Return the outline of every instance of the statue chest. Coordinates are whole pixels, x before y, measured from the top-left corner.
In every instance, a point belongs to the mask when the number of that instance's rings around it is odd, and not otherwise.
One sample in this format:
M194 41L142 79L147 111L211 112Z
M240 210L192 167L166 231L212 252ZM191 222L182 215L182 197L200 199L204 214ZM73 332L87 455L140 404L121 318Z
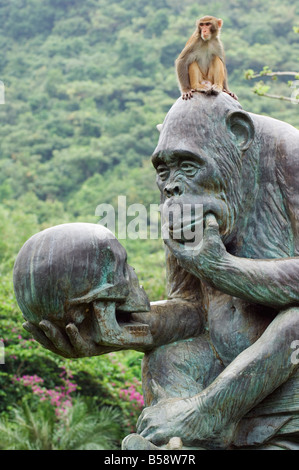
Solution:
M209 288L208 317L208 326L211 339L214 346L219 356L225 365L227 365L238 356L241 352L249 347L260 337L277 313L270 308L255 304L250 303Z

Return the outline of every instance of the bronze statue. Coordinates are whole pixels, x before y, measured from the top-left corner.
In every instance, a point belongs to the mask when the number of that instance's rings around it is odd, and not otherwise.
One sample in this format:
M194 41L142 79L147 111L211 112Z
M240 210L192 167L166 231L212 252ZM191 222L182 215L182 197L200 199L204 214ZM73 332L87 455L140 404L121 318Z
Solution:
M287 124L268 117L246 113L239 103L224 93L215 96L195 95L193 100L185 101L180 98L169 111L161 128L160 138L152 159L163 204L168 206L190 200L203 205L204 229L201 246L196 250L187 249L184 241L165 236L168 291L168 300L151 304L151 311L143 312L132 303L126 322L144 325L146 341L117 342L114 349L133 348L145 351L143 366L143 383L146 406L138 420L137 433L124 439L123 449L169 448L169 442L181 442L183 448L231 449L244 448L299 448L298 364L292 360L292 344L299 339L299 185L299 131ZM40 321L37 304L34 313L38 318L36 324L30 318L25 327L45 346L64 356L75 357L106 353L107 339L93 333L94 323L87 320L74 326L75 313L67 318L66 324L59 324L51 319ZM24 314L27 287L18 292L18 284L24 272L16 262L14 283L19 304ZM83 307L96 309L97 300L81 294ZM164 226L164 233L172 235L173 227L169 224ZM116 313L118 303L112 293L110 298ZM82 273L82 280L89 269L88 263ZM133 298L138 295L128 286ZM95 318L102 318L104 308ZM113 341L109 340L109 351Z

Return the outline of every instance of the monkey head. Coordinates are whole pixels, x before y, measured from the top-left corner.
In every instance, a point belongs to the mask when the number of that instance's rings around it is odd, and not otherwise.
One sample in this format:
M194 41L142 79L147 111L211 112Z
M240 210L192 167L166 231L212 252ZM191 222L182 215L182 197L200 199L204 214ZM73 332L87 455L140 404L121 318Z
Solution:
M181 99L174 104L167 115L161 128L159 141L152 157L152 161L157 173L157 184L160 190L163 208L168 210L174 204L202 205L202 213L190 218L188 222L195 229L197 225L202 223L208 213L213 213L218 221L221 235L228 240L234 232L237 220L242 212L242 206L250 200L245 193L245 187L250 189L250 181L256 177L252 167L252 157L248 162L244 155L249 148L254 138L254 126L249 114L243 111L239 103L226 94L222 93L217 96L206 96L202 94L197 94L194 100L187 102ZM175 220L169 223L169 231L171 236L176 227ZM243 179L247 184L242 184Z
M198 32L200 36L203 41L208 41L214 37L218 35L223 23L222 19L219 19L212 16L205 16L197 20L196 24L198 29Z

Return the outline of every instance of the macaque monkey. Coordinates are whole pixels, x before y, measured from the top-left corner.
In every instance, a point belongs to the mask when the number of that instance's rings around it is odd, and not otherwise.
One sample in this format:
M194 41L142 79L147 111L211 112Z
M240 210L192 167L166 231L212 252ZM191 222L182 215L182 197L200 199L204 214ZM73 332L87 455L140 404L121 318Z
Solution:
M219 38L223 20L210 16L206 16L196 21L196 29L175 62L177 76L182 94L182 98L186 100L192 98L194 92L204 92L208 94L217 94L224 91L237 100L237 96L233 93L229 91L228 87L223 45Z

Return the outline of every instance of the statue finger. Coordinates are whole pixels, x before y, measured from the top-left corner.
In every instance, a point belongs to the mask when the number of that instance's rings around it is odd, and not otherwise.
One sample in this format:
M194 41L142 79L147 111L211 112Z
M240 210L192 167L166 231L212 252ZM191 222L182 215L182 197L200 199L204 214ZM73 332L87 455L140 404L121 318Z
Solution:
M145 407L142 412L138 418L136 425L136 429L138 434L139 434L148 426L148 422L150 415L152 411L151 407Z
M143 413L143 411L140 416L139 416L137 420L136 427L137 433L139 433L143 430L142 429Z
M151 322L151 313L149 312L132 312L131 315L132 320L137 322L144 323L149 325Z
M168 442L169 438L161 429L162 428L158 428L150 426L150 427L143 430L140 434L140 436L146 439L155 445L162 445Z
M81 336L77 327L74 323L69 323L66 327L66 331L69 339L74 349L74 350L79 357L89 356L90 354L90 349L87 344L85 340Z
M181 258L182 256L182 248L179 242L174 240L171 238L167 239L164 239L164 241L165 245L169 248L173 255L177 258Z
M45 348L55 353L55 354L59 354L58 350L54 347L53 343L52 343L41 329L37 327L33 324L29 322L25 322L22 326L28 332L32 335L34 339L38 342Z
M71 344L67 338L61 333L57 327L56 327L50 322L46 320L42 320L39 324L40 327L46 336L54 346L58 352L58 354L67 357L73 357L73 353Z

